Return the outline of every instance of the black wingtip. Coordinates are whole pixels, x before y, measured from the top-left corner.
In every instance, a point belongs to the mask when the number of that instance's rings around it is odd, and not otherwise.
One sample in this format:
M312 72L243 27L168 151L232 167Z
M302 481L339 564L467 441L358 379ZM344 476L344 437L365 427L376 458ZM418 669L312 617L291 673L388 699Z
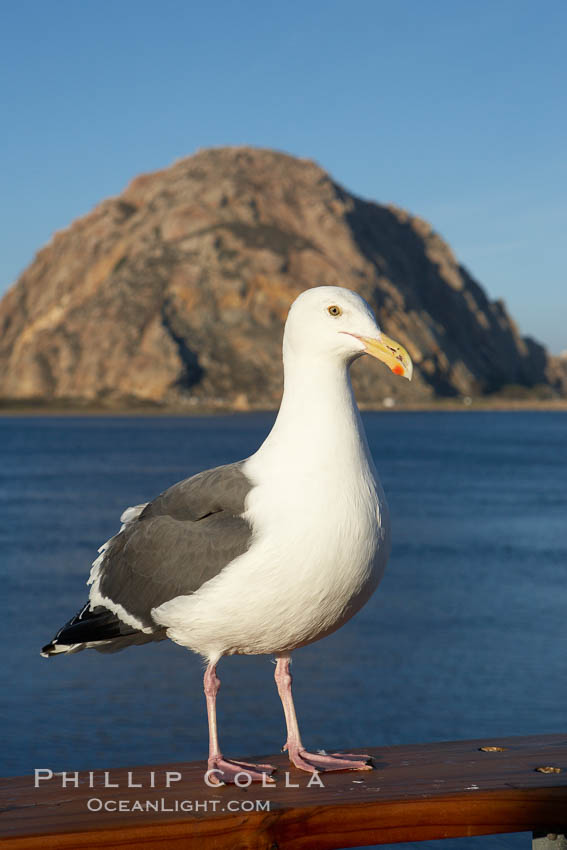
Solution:
M41 657L51 657L55 655L73 653L85 648L96 644L105 645L111 641L139 635L140 631L124 623L111 611L101 606L96 606L92 611L88 602L78 613L58 631L52 641L42 648Z

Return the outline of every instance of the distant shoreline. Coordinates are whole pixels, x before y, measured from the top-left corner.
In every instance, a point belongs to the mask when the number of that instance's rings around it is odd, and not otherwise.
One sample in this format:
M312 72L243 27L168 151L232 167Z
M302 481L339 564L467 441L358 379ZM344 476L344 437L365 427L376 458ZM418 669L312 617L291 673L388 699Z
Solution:
M253 413L275 413L277 408L263 407L237 408L201 405L190 408L147 406L118 407L53 405L13 405L0 406L0 418L23 417L82 417L86 418L115 417L133 418L140 417L198 417ZM545 412L554 411L567 412L567 399L541 400L532 400L488 399L474 399L467 405L461 400L445 399L433 402L406 404L399 403L391 406L360 404L360 410L365 411L389 413L396 412L454 412L489 411L503 412L520 411L538 411Z

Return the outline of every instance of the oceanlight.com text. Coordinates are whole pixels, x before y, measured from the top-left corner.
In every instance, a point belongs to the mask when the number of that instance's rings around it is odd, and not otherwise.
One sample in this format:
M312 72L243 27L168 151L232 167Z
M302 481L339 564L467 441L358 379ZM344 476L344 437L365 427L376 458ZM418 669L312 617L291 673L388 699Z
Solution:
M131 800L127 799L115 800L111 799L105 800L94 797L87 800L87 807L90 812L117 812L121 813L150 812L162 813L167 812L201 813L232 812L270 812L270 800L174 800L162 798L154 799L139 799Z

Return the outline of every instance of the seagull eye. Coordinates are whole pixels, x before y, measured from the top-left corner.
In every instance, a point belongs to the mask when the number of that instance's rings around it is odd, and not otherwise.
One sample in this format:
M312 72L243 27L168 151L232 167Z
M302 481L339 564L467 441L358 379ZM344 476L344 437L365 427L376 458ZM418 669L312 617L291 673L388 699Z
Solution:
M337 305L333 305L328 307L328 312L331 316L335 317L339 316L343 313L342 312L341 308Z

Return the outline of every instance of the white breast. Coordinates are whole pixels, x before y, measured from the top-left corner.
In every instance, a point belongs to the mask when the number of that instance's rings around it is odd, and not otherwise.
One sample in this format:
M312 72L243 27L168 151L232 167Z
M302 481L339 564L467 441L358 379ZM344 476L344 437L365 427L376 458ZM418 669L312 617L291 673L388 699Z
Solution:
M168 626L168 637L210 658L233 653L255 654L288 651L316 640L340 627L367 601L382 577L390 547L388 511L382 491L365 459L358 457L356 462L333 462L321 467L320 458L288 463L284 469L263 452L249 458L243 470L257 485L250 491L245 515L254 530L251 548L191 596L180 597L162 606L159 611L160 621Z

